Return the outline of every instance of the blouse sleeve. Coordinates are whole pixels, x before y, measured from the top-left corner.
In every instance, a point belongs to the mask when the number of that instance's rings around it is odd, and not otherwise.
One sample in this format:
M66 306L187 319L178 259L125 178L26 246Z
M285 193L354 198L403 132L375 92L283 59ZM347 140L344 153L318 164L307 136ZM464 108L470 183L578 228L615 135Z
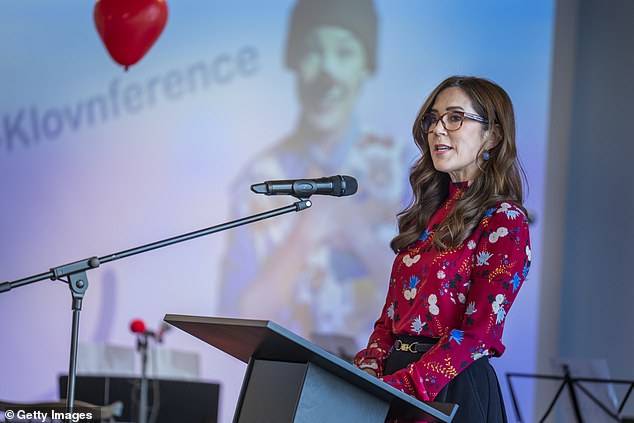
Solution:
M465 304L464 314L458 327L449 328L436 345L422 356L420 360L382 379L389 384L424 401L432 401L443 388L448 383L470 364L481 357L501 355L505 349L501 341L506 316L528 272L530 264L530 243L527 218L519 208L505 202L487 212L479 227L480 235L473 259L470 285Z
M383 375L384 364L386 359L395 340L392 329L391 315L393 312L393 307L390 303L389 298L391 298L393 283L390 283L386 301L379 319L375 322L373 331L369 339L367 348L357 353L354 359L354 365L362 369L368 368L376 371L378 378Z

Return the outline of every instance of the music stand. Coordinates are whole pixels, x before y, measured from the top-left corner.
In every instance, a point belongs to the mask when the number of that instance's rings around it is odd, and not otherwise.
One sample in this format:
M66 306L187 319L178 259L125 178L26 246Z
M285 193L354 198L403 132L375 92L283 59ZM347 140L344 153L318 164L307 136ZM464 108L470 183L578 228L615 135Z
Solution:
M545 413L539 422L543 423L551 412L565 388L569 394L576 421L579 423L583 422L576 389L587 397L602 410L608 416L617 422L621 422L620 415L634 388L634 380L629 380L585 377L572 377L570 373L570 368L566 363L562 367L564 372L563 376L557 375L534 374L518 373L506 373L506 376L510 391L517 420L521 423L524 421L522 417L511 379L513 377L518 377L534 379L562 381L561 382L553 399L549 405ZM617 409L617 413L612 412L607 405L602 402L585 387L581 384L582 382L593 383L630 385Z

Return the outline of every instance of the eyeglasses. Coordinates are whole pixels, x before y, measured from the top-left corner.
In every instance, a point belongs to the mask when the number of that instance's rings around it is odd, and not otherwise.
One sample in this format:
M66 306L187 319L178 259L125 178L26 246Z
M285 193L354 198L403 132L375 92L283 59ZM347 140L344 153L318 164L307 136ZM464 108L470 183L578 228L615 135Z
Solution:
M428 133L432 130L439 121L442 122L443 127L448 131L455 131L460 129L465 119L468 119L480 122L484 124L489 124L487 119L476 114L460 111L449 111L439 116L434 114L428 113L424 114L420 122L423 132Z

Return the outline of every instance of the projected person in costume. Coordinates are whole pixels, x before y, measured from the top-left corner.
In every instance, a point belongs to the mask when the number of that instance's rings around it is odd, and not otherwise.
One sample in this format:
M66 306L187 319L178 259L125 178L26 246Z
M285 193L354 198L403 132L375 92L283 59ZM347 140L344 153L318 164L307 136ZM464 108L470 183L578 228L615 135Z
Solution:
M313 207L306 211L260 222L231 232L222 277L221 310L226 315L272 319L305 336L315 332L340 334L357 337L360 346L371 329L374 311L382 304L381 283L387 276L391 254L386 245L396 232L394 216L402 207L407 165L403 163L404 153L391 138L379 135L361 126L354 114L364 83L376 70L377 17L372 0L301 0L293 7L285 50L285 64L294 74L300 110L294 130L272 148L256 156L240 174L237 185L247 187L251 184L267 180L309 178L345 174L355 177L359 184L358 194L347 198L313 197ZM232 213L236 218L292 203L293 197L259 197L248 192L242 197L233 199Z
M502 339L506 316L528 273L531 256L527 217L522 202L522 171L517 156L513 107L510 98L501 87L485 79L470 77L450 77L436 87L426 100L414 122L413 137L422 154L411 170L410 179L414 200L398 217L399 233L389 244L396 254L383 308L366 348L355 356L355 365L420 400L458 403L460 408L454 422L505 422L506 416L495 372L489 363L489 357L499 357L505 350Z

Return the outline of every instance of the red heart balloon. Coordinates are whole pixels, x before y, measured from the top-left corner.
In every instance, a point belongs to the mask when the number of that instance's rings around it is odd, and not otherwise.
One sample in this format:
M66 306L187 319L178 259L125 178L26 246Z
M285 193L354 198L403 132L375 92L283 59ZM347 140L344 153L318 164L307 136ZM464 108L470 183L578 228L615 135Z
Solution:
M94 9L94 19L97 30L105 46L112 58L126 69L140 60L149 50L158 38L163 30L167 21L168 12L166 0L97 0Z

